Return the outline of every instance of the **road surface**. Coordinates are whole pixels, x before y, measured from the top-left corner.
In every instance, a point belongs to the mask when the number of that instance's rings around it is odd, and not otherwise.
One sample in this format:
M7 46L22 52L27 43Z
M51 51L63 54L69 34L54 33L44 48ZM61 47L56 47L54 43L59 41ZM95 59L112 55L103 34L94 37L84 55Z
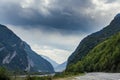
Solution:
M74 77L72 80L120 80L120 73L88 73L83 76Z

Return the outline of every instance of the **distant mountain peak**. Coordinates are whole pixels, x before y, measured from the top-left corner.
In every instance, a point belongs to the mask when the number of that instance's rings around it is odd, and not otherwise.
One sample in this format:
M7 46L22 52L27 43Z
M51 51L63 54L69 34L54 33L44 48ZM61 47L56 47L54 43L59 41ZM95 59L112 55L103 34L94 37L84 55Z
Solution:
M66 69L67 63L67 61L63 62L65 63L60 64L55 68L55 72L62 72Z
M40 56L42 57L52 64L52 65L55 69L59 64L55 61L46 56L42 55Z

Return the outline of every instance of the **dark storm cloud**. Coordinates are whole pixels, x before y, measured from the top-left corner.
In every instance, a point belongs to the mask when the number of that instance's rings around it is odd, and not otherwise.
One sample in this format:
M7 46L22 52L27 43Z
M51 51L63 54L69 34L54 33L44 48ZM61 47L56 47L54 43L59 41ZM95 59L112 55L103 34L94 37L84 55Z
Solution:
M53 29L69 31L73 30L84 31L88 31L90 29L94 28L95 24L95 22L93 18L90 17L92 16L88 14L84 11L87 9L92 8L94 9L95 5L92 2L92 0L58 0L48 0L48 1L52 1L50 5L48 5L42 3L47 0L38 0L34 1L35 4L30 4L27 8L23 8L22 5L23 4L19 4L19 0L14 1L14 0L7 2L7 0L6 0L2 2L4 3L0 3L0 22L5 24L9 24L22 26L26 28L36 28ZM28 0L23 0L23 2L26 1ZM28 1L29 4L29 1L33 1L31 0ZM111 2L112 0L108 1ZM35 6L38 5L40 6ZM46 6L44 7L44 5Z
M50 15L46 16L40 13L38 9L32 8L30 7L26 8L22 8L20 4L16 3L7 3L5 2L4 4L0 4L1 5L0 12L1 16L0 14L0 21L6 24L19 25L26 27L24 26L28 25L30 27L40 27L40 28L44 26L44 28L50 29L49 28L65 30L87 30L88 25L91 26L92 26L92 22L90 18L85 16L85 15L82 14L76 15L77 14L75 10L76 9L78 9L81 13L83 8L91 6L91 2L88 0L74 0L76 1L71 0L67 0L61 1L63 0L59 0L54 3L57 3L52 5L57 8L52 9L48 9L50 13ZM36 0L36 3L40 3L41 0L39 1ZM32 4L31 6L33 6Z

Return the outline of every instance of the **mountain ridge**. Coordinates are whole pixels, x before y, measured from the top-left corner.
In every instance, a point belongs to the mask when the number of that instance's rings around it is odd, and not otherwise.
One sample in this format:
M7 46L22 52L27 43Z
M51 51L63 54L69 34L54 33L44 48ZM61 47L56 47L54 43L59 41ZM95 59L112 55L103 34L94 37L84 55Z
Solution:
M115 34L99 44L90 51L82 60L77 62L76 64L72 65L70 65L66 71L71 72L77 73L84 72L120 72L120 58L119 60L120 54L120 32L116 33L118 34Z
M46 56L41 55L41 57L42 57L52 64L54 68L55 69L59 64L53 60Z
M58 65L55 69L55 72L63 72L66 68L67 65L67 61L63 62L63 63Z
M8 28L5 26L0 24L0 66L3 66L9 69L10 70L18 70L18 69L22 71L28 70L27 71L48 72L54 72L54 70L52 66L48 61L44 59L39 55L33 51L32 50L28 44L20 39L17 35ZM32 57L33 55L34 57L34 58ZM41 62L42 60L43 62L43 63Z
M76 49L68 59L68 65L67 63L68 67L70 64L74 64L79 61L83 58L85 57L83 56L86 56L89 52L91 50L100 43L102 42L111 36L115 34L120 31L120 16L116 15L117 17L118 18L114 17L114 18L108 26L97 32L93 33L90 35L89 35L82 40Z

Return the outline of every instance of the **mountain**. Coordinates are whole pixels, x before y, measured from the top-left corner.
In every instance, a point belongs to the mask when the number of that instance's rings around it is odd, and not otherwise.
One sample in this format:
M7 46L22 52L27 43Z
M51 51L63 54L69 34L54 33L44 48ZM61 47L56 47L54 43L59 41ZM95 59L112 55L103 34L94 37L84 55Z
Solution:
M80 61L75 64L70 66L67 70L67 71L72 72L77 72L75 73L79 72L77 73L82 72L99 72L97 71L104 72L102 71L107 72L120 72L120 31L119 33L114 35L106 40L99 44L89 52L87 56L86 56Z
M65 62L61 64L59 64L54 61L48 57L46 56L41 55L41 57L42 57L52 64L52 65L54 68L55 72L61 72L65 70L66 68L67 62Z
M6 26L0 25L0 66L3 66L10 70L13 70L11 71L15 70L26 71L24 70L35 72L54 72L54 70L52 66L48 61L44 59L39 55L32 50L28 44L23 41L17 36L9 29Z
M54 68L55 69L59 64L48 57L46 56L41 55L41 57L42 57L52 64L52 65Z
M65 62L59 65L55 68L55 72L61 72L65 70L67 65L67 62Z
M69 58L68 61L68 65L67 63L68 66L72 64L74 64L81 60L83 58L96 46L100 43L104 41L111 36L119 32L120 30L120 14L117 14L115 17L108 26L97 32L90 35L89 35L82 40L76 49L73 53Z

